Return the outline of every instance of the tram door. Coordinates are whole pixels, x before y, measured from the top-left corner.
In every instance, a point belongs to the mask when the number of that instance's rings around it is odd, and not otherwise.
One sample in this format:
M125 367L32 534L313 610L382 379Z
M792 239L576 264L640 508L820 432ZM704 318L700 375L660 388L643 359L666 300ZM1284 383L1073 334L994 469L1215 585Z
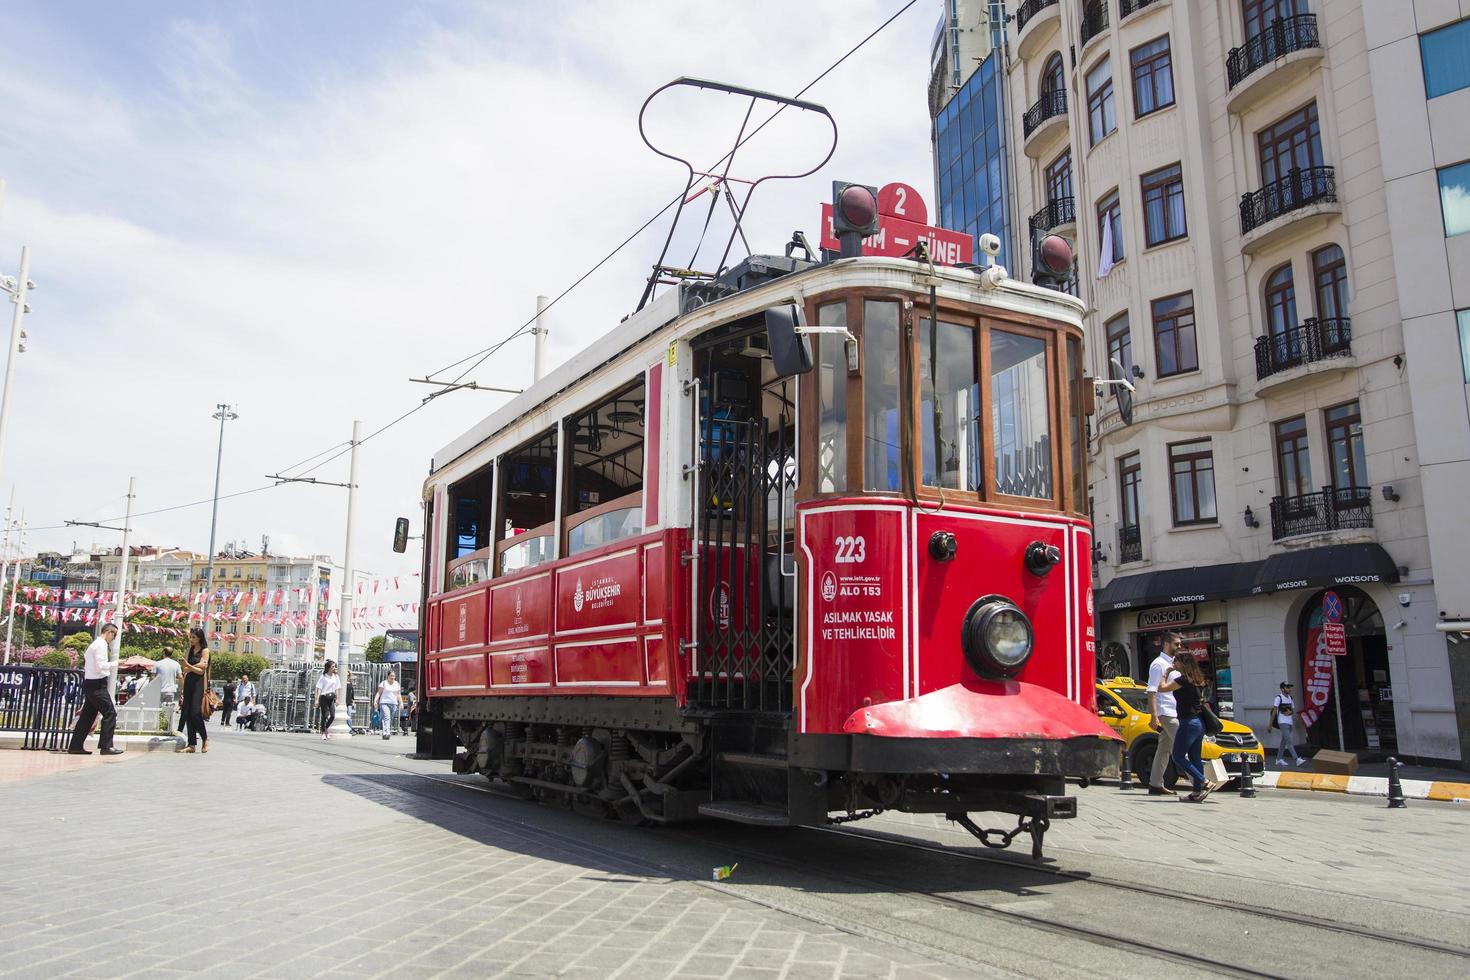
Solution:
M769 362L747 338L722 341L699 352L700 395L697 400L698 472L692 482L695 549L696 644L692 661L691 702L713 708L758 711L791 711L795 644L796 568L794 555L797 464L795 441L796 381L775 378Z

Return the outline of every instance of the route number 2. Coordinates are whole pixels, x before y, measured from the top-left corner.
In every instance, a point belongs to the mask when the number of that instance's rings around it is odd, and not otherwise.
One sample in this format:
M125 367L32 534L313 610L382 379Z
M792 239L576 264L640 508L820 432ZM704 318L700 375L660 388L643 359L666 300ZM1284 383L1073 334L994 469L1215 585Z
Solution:
M866 545L864 536L839 536L834 540L835 550L834 562L839 564L850 563L860 563L866 560Z

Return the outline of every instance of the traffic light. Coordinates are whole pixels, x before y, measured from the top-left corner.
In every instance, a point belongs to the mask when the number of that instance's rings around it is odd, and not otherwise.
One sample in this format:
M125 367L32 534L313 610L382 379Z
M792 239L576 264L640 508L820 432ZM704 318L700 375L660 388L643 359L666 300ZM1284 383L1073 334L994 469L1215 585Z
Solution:
M401 517L396 520L393 542L393 551L396 553L405 553L409 534L409 519Z
M877 189L873 186L833 181L833 232L839 243L839 258L849 258L861 255L861 240L877 233L879 226L878 216Z

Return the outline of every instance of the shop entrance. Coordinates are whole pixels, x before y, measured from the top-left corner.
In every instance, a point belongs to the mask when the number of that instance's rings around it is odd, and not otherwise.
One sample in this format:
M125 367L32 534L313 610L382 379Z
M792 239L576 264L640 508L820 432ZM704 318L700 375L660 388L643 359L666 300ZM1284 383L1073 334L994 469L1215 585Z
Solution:
M1303 667L1303 683L1297 694L1298 710L1305 720L1313 707L1310 698L1310 660L1324 622L1324 600L1330 590L1342 600L1341 620L1345 629L1347 654L1336 658L1334 674L1335 698L1328 697L1315 721L1306 729L1307 741L1318 747L1339 749L1338 704L1342 711L1341 744L1344 749L1368 754L1390 754L1397 751L1392 685L1387 653L1387 637L1380 611L1371 598L1351 585L1317 592L1308 602L1299 619L1298 635Z
M1231 666L1228 627L1225 623L1178 627L1171 632L1178 633L1182 640L1184 650L1194 655L1207 681L1206 700L1210 701L1220 718L1235 719L1232 670ZM1161 651L1163 641L1170 630L1136 633L1137 644L1140 651L1138 679L1146 682L1149 666Z

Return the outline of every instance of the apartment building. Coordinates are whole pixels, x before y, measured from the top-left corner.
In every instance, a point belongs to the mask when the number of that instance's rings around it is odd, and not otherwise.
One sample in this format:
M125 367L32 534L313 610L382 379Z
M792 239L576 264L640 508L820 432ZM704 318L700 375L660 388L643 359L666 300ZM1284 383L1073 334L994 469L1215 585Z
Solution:
M211 612L220 615L208 625L207 632L224 634L217 648L230 653L255 653L276 661L337 657L339 634L338 624L328 615L339 608L339 595L332 586L342 580L343 570L326 555L299 557L223 553L214 560L214 600L208 603ZM193 563L191 594L208 591L208 559L202 556ZM368 638L365 626L351 631L350 650L359 655ZM358 571L353 578L360 584L372 580L369 572Z
M1049 233L1073 240L1078 261L1075 289L1086 303L1091 374L1133 383L1132 397L1115 384L1100 404L1089 434L1089 487L1097 538L1095 602L1100 670L1142 676L1165 629L1181 631L1212 677L1223 711L1263 732L1278 683L1295 682L1314 744L1453 763L1469 758L1467 699L1452 684L1450 624L1470 617L1463 505L1451 497L1466 475L1469 425L1459 335L1470 329L1470 237L1455 238L1469 214L1440 207L1470 180L1455 167L1470 157L1470 91L1455 43L1440 43L1448 67L1420 63L1421 37L1470 16L1464 0L1011 0L1004 47L1014 276L1030 275L1032 244Z

